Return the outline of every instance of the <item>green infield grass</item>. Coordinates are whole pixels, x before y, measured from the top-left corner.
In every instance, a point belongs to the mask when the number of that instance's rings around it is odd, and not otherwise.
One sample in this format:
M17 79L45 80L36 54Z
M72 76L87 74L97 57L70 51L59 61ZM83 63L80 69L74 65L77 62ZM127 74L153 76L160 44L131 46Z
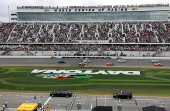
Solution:
M170 96L170 69L140 68L128 68L106 67L98 67L100 68L94 67L60 67L37 67L33 66L35 67L0 67L0 91L3 92L31 92L48 93L53 91L54 90L67 90L71 91L75 94L90 94L99 95L97 94L106 95L111 95L122 90L123 91L130 91L136 96ZM63 79L50 79L34 76L36 75L43 74L41 73L38 74L30 72L35 69L41 69L41 70L45 69L66 70L87 70L89 69L95 71L103 70L124 71L141 71L141 75L126 75L122 74L116 75L103 75L105 74L89 75L93 77L87 78Z

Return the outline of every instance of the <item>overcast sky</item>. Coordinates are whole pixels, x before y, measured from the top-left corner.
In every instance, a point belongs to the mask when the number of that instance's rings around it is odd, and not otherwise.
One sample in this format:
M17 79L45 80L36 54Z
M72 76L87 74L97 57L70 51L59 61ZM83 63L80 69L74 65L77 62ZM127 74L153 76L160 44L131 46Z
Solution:
M8 6L9 6L9 10L16 10L17 6L89 6L94 5L92 6L103 5L128 5L145 4L154 4L165 3L169 3L169 0L1 0L0 7L0 21L5 22L9 22L8 10Z

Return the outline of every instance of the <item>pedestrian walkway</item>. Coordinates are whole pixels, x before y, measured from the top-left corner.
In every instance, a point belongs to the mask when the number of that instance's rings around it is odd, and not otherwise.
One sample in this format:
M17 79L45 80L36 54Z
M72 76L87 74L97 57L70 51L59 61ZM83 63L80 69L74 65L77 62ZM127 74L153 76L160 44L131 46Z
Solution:
M5 111L17 111L17 108L6 108ZM49 109L49 111L66 111L66 109ZM92 111L90 110L80 110L83 111ZM0 108L0 111L2 111L4 109ZM70 110L73 111L79 111L77 110ZM40 111L42 111L41 109Z
M17 108L6 108L5 111L17 111ZM4 108L0 107L0 111L3 111L3 109Z

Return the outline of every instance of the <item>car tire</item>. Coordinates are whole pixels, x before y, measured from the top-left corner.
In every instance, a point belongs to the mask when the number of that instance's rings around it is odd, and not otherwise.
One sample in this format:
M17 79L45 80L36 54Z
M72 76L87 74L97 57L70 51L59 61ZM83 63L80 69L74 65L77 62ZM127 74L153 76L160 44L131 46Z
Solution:
M118 99L118 97L114 97L117 99Z
M50 95L53 97L54 97L54 95Z
M129 97L126 98L129 99Z
M68 94L67 93L66 98L68 98Z

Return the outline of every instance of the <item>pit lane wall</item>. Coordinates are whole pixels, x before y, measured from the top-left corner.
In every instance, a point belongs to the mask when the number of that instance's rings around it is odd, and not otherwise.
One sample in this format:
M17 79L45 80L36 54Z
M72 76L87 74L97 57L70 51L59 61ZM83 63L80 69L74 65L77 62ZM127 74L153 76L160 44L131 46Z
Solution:
M15 58L13 59L18 58L26 58L24 59L32 58L47 59L52 58L53 57L57 59L66 58L82 58L86 59L86 57L90 59L118 59L118 57L111 57L97 56L92 56L94 57L90 56L83 56L85 57L81 56L66 56L68 57L64 56L0 56L0 59L7 58ZM149 59L147 60L155 59L162 60L160 59L165 60L170 60L170 57L123 57L123 59Z
M126 56L121 56L125 59L165 59L170 60L170 53L169 51L158 53L157 56L155 53L157 53L158 52L152 51L106 51L103 53L98 53L98 51L89 51L89 55L91 56L83 56L83 52L82 51L82 55L75 55L77 52L75 51L30 51L30 52L35 55L27 55L27 52L23 51L11 51L7 54L5 55L1 55L4 51L0 51L0 56L1 54L0 58L87 58L85 57L92 58L109 59L117 59L120 55L121 53L126 54ZM154 55L154 53L156 56L152 56ZM98 55L99 54L101 55Z
M125 56L128 57L170 57L170 51L163 51L159 52L153 51L88 51L90 52L82 51L28 51L30 52L26 51L11 51L5 54L6 55L1 55L5 52L4 51L0 51L0 57L3 56L86 56L84 55L93 56L105 56L116 57L121 56L121 54L127 55Z

